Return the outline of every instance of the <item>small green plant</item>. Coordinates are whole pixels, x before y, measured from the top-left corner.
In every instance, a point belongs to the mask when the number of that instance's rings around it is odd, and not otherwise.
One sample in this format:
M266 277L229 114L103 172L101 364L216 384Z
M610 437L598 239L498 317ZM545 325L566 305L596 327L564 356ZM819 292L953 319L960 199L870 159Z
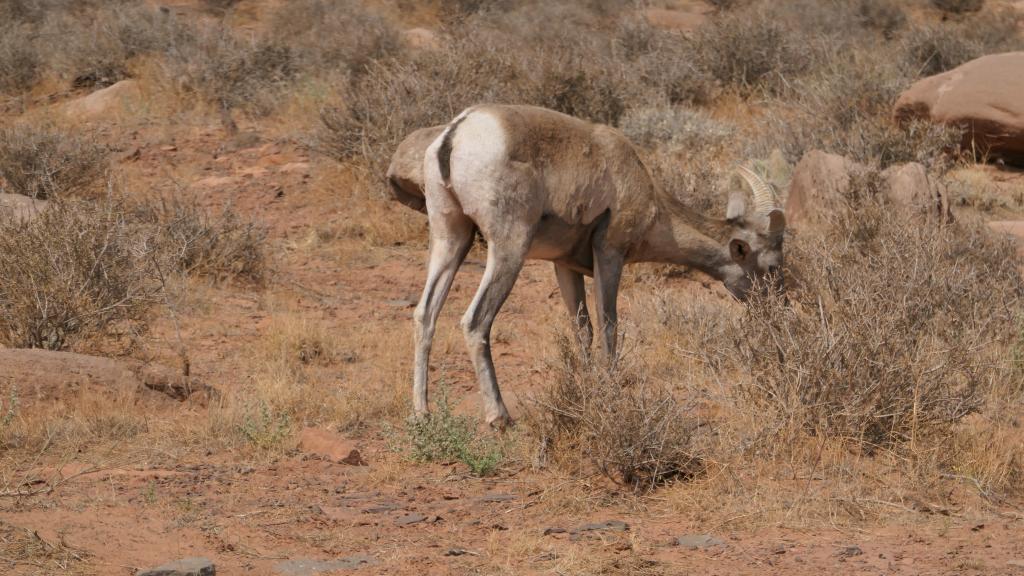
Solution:
M0 435L4 434L10 427L18 414L20 406L20 400L18 394L17 388L12 386L8 391L6 400L0 400L0 411L2 411L2 416L0 416Z
M146 503L150 505L154 504L157 500L156 487L156 482L150 481L147 486L143 493L143 496Z
M289 416L284 413L275 413L266 402L260 402L258 406L247 410L240 426L240 431L245 439L253 446L259 450L266 451L279 447L291 434L291 422Z
M426 416L414 416L409 418L406 430L411 449L410 454L413 460L420 462L444 462L459 461L466 465L472 474L478 476L487 476L494 473L503 459L503 450L495 440L477 435L476 431L477 421L469 416L456 415L452 412L446 389L442 387L433 412Z

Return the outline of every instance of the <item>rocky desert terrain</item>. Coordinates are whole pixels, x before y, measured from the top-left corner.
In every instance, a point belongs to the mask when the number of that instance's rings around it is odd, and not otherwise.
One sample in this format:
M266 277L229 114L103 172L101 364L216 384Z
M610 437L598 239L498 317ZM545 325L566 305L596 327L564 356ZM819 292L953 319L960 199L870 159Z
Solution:
M0 573L16 575L611 574L1024 574L1024 2L1002 0L553 0L0 0ZM690 210L723 218L729 193L746 192L733 169L742 162L770 181L786 207L785 299L769 293L740 304L718 282L693 269L643 264L627 268L620 297L620 357L580 354L549 262L528 262L491 334L495 365L516 426L502 432L489 430L459 322L481 279L487 253L482 238L470 251L439 322L431 366L433 416L412 417L413 312L426 277L427 217L395 201L384 176L395 148L414 129L445 124L467 106L485 102L533 104L616 127L632 140L656 181Z

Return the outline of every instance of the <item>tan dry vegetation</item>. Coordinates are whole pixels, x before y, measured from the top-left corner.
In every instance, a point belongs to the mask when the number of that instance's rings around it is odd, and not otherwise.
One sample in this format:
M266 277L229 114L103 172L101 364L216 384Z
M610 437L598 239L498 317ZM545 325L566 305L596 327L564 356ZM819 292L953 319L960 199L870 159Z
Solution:
M776 562L791 572L835 567L834 547L820 533L838 525L850 534L889 534L885 551L947 566L943 554L901 540L905 528L990 543L986 568L1024 551L972 526L1005 522L1012 538L1024 486L1024 443L1018 423L1024 377L1020 263L1007 243L992 237L974 217L1020 217L1013 181L996 183L969 160L944 154L955 133L922 125L905 130L890 120L891 101L910 82L982 54L1020 48L1019 21L998 3L944 20L928 4L876 0L719 2L700 30L686 35L651 27L630 2L323 2L177 3L166 13L147 4L17 0L0 28L0 114L11 119L0 144L3 191L65 199L26 228L1 227L0 298L6 332L36 336L3 342L114 352L189 367L218 393L178 403L148 391L71 392L57 405L29 402L21 389L0 390L1 489L42 493L0 500L0 564L21 574L53 568L95 574L110 565L155 565L180 554L167 540L203 543L222 568L269 570L276 556L340 556L367 550L399 571L615 574L706 570L709 556L664 546L684 531L730 536L716 563L740 574ZM664 266L637 266L623 280L624 356L614 366L578 355L546 264L528 264L494 331L496 362L521 425L497 444L435 462L415 462L406 425L411 354L410 305L421 287L426 225L423 215L382 200L383 169L396 143L414 128L446 122L465 106L481 101L534 103L617 126L635 140L658 180L693 207L721 215L729 166L779 150L790 163L814 147L847 155L877 170L902 161L920 160L961 199L957 224L937 230L890 214L866 179L857 183L850 211L827 236L787 239L788 307L770 299L740 306L705 276ZM475 289L485 252L476 247L461 272L439 326L434 380L446 382L458 428L474 442L493 438L474 426L479 403L458 320ZM38 279L58 270L67 274L112 257L133 266L99 277L124 294L146 294L130 316L77 312L55 329L28 313L46 295ZM139 107L87 121L54 114L68 99L127 77L139 81ZM296 435L305 425L326 428L363 443L369 467L336 466L297 452ZM364 493L443 517L439 522L392 529L392 517L342 511L349 495ZM68 462L153 476L85 475L53 484L37 483L38 469ZM569 538L540 531L612 518L629 519L631 531ZM412 48L402 38L402 26L434 27L439 48ZM115 250L68 242L108 223ZM21 527L67 524L71 545ZM767 550L780 539L799 539L802 551L778 555ZM164 510L171 524L149 524L142 505ZM113 551L108 543L127 534L143 544ZM480 504L481 495L514 492L516 500ZM439 559L437 548L464 547L472 553ZM429 429L428 441L452 441L443 426ZM47 42L59 28L71 42ZM114 204L111 219L91 217ZM487 469L493 446L502 460Z

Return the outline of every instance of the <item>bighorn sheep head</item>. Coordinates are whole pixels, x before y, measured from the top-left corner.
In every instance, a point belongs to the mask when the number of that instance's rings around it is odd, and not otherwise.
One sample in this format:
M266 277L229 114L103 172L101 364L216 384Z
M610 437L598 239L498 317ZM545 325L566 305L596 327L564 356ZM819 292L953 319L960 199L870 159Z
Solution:
M739 269L724 280L726 286L734 296L744 301L755 288L765 291L774 289L781 291L784 287L782 270L783 258L783 241L786 222L776 193L772 185L756 172L746 166L738 166L737 173L749 189L752 205L750 210L746 205L746 191L733 191L730 196L726 218L731 228L729 251L732 260Z

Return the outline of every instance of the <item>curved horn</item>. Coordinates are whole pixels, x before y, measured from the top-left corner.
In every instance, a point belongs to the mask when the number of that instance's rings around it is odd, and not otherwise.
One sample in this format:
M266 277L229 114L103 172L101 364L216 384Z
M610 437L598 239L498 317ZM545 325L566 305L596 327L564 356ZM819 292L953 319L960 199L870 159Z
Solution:
M755 208L757 212L763 215L767 215L773 210L778 209L778 200L772 186L758 174L746 166L740 165L737 169L740 175L747 183L751 189Z

